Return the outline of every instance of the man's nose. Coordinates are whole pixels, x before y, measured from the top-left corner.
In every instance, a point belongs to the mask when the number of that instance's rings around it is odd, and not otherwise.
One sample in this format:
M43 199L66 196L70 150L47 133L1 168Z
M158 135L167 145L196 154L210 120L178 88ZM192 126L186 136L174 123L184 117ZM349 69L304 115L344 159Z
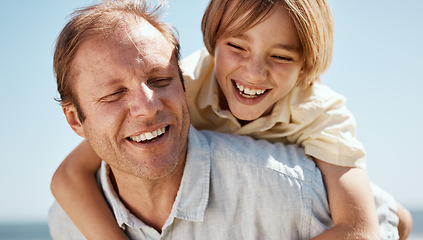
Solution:
M144 83L140 84L134 91L130 99L129 107L130 113L133 117L154 117L156 113L163 109L163 103L160 98L159 93L155 92L155 90Z

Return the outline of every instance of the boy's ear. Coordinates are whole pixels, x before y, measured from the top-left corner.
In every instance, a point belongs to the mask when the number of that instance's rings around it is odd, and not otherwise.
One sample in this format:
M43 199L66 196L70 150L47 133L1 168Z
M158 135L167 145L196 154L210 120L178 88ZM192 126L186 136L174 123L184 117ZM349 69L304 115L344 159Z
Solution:
M80 136L81 137L85 138L85 135L84 130L82 124L79 119L78 112L74 104L66 106L62 106L62 110L63 110L65 116L68 123L74 132Z
M303 66L302 66L300 71L298 75L298 78L297 83L299 81L303 81L304 73L304 63Z

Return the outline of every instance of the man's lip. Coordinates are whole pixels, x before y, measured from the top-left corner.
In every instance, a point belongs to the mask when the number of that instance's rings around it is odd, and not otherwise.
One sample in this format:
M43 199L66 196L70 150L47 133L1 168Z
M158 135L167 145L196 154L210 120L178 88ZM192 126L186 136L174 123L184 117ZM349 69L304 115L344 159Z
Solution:
M165 126L159 127L153 129L149 131L144 131L140 133L135 134L128 137L126 139L133 142L141 143L146 142L150 142L155 140L161 137L167 133L169 129L169 125Z

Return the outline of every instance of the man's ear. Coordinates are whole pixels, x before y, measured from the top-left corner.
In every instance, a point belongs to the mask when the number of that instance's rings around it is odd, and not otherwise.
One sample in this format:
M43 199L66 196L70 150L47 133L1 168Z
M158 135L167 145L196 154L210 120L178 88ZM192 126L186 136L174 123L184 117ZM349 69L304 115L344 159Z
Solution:
M79 118L77 109L76 109L75 105L71 104L73 105L63 106L62 105L62 109L66 118L67 121L70 126L75 133L84 138L85 138L85 135L84 130Z

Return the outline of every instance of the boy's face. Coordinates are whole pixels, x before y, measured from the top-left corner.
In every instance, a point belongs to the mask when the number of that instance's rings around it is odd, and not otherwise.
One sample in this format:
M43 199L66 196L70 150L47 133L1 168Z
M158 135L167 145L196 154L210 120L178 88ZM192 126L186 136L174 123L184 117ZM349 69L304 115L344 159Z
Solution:
M301 45L294 25L289 17L287 12L282 7L274 6L273 8L262 22L238 35L232 36L225 36L225 34L217 40L215 51L215 72L217 80L228 104L230 110L237 119L249 121L256 119L263 115L270 113L275 103L287 95L294 86L302 71L303 60L301 54Z

